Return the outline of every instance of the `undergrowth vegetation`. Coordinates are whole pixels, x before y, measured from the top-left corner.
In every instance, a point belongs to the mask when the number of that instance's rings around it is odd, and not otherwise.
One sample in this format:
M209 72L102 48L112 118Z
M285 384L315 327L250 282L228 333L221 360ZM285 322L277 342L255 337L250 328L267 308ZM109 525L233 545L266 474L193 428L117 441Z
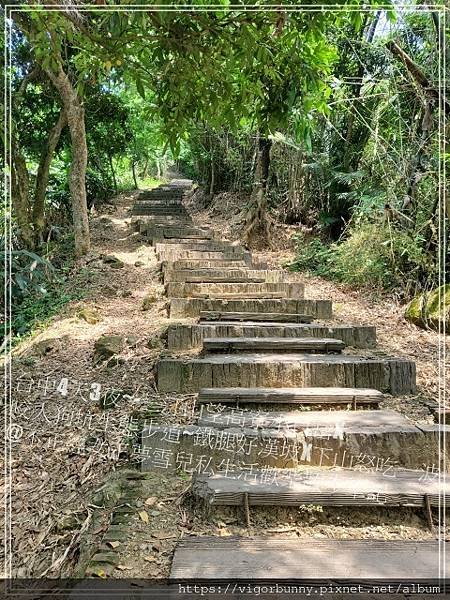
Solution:
M390 224L366 223L350 231L347 237L340 241L332 243L324 243L320 238L308 239L308 236L300 232L294 236L296 255L295 260L288 265L290 270L299 271L307 271L315 275L349 284L356 287L367 287L394 292L401 297L408 298L416 293L422 281L425 287L427 282L431 283L437 274L430 258L423 250L420 239L416 241L406 232L394 229Z

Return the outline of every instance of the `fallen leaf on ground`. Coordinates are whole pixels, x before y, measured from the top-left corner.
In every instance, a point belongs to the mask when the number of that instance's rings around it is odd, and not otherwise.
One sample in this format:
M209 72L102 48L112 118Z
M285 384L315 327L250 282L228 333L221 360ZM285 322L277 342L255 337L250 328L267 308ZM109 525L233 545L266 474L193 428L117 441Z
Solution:
M145 511L141 511L140 510L139 515L141 519L144 523L149 523L149 516L147 512Z
M119 545L120 547L120 542L118 541L110 541L112 542L108 542L108 543L113 549L118 547Z

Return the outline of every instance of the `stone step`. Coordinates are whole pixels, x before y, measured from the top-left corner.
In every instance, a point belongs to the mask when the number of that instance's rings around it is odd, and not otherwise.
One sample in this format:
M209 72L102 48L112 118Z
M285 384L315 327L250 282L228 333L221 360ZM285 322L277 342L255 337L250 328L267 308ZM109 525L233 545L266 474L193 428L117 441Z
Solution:
M204 283L213 282L222 283L255 282L253 283L264 282L281 282L286 280L287 274L282 271L276 270L264 270L260 269L254 270L246 268L236 268L226 269L196 269L168 270L164 272L164 280L166 283L171 282L181 282Z
M175 318L186 317L199 317L203 320L224 321L236 321L292 322L307 322L304 318L300 319L294 315L309 315L317 319L332 319L332 304L330 300L311 300L282 298L284 299L219 299L173 298L170 302L170 316Z
M328 338L252 338L243 337L241 338L205 338L203 341L203 351L208 352L275 352L275 353L284 352L333 353L340 353L345 347L343 340Z
M367 588L366 598L382 593L387 595L389 587L386 583L395 582L394 590L404 591L406 595L425 589L424 583L432 581L438 592L445 587L439 583L442 574L450 570L450 544L437 541L383 540L370 539L362 540L345 540L308 538L294 539L267 537L184 537L177 543L168 581L181 584L204 582L207 589L209 583L225 582L223 589L227 586L240 593L239 581L242 583L242 597L248 595L248 583L255 582L257 590L268 589L272 592L264 597L317 597L334 594L338 597L349 598ZM335 591L342 588L343 582L344 594Z
M180 425L172 424L163 425L152 424L143 428L141 442L142 453L141 468L145 471L158 471L214 474L222 470L273 468L294 469L301 467L335 467L382 472L387 478L395 467L424 470L424 479L433 480L438 474L429 471L441 464L440 449L447 448L448 442L444 444L437 425L424 428L403 421L394 415L391 423L375 422L367 426L361 417L352 423L350 417L354 412L334 411L326 426L312 426L301 428L301 422L296 422L296 427L288 427L289 418L285 418L285 427L274 427L241 426L245 422L251 423L250 418L245 419L245 411L234 410L229 426ZM206 422L211 422L213 415L207 421L203 412L202 419ZM323 411L314 411L320 415L328 415ZM368 411L373 414L380 411Z
M204 388L199 391L196 404L234 404L238 405L247 404L297 404L301 405L316 404L324 405L323 409L337 405L350 405L354 408L360 405L378 405L384 398L384 394L378 390L370 389L317 387L305 388Z
M181 283L174 282L166 284L166 292L169 297L178 298L212 298L229 297L234 294L236 298L241 298L245 297L250 298L259 297L269 297L292 298L303 299L304 293L304 284L295 282L261 283Z
M167 337L167 346L170 351L177 351L188 350L201 347L204 337L259 337L263 338L274 337L328 337L340 339L348 346L360 348L372 348L376 346L376 327L370 326L348 325L329 326L314 324L281 323L253 322L233 322L219 321L194 324L175 324L169 325ZM196 284L168 284L169 286L184 285L198 285Z
M201 388L234 387L335 387L368 388L399 395L415 393L415 362L400 358L370 358L346 355L292 354L248 353L209 355L192 358L161 358L158 363L157 378L159 392L197 393Z

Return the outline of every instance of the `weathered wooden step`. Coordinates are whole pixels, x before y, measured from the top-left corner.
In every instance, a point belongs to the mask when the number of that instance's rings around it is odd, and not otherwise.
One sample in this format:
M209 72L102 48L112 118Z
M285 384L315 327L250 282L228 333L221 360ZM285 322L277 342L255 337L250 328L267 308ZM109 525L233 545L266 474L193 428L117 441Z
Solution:
M261 270L263 269L254 270L246 268L232 268L224 269L193 269L171 270L166 270L164 274L164 280L166 283L171 282L182 282L203 283L212 282L223 283L252 282L256 283L271 282L280 282L285 281L287 276L283 271L277 270Z
M168 226L160 225L162 226L154 225L148 225L142 233L148 237L158 241L164 239L197 239L206 240L213 239L214 233L209 230L203 230L199 228L191 227L181 227L166 225Z
M157 249L169 249L173 251L191 249L202 251L222 251L226 250L232 252L245 250L242 245L216 239L212 240L202 240L194 241L188 238L181 238L177 239L172 239L164 240ZM191 246L195 246L195 248L191 248Z
M217 259L213 260L203 259L178 259L171 261L163 261L161 266L163 271L170 270L199 269L233 268L246 267L247 263L239 257L234 257L227 259ZM252 268L258 268L256 266ZM266 267L259 267L264 268Z
M290 584L297 581L305 588L305 581L310 584L313 597L326 594L331 581L343 582L346 587L352 582L358 585L369 579L369 589L378 584L381 589L386 581L403 582L400 589L409 594L414 581L437 580L445 570L439 568L441 555L448 572L450 565L450 549L443 555L439 541L357 540L321 540L314 538L290 539L265 537L261 538L249 537L188 537L178 542L174 555L169 579L174 582L231 581L234 590L237 582L264 582L266 587L268 581ZM325 582L325 590L318 585L317 581ZM248 591L244 585L243 595ZM278 593L280 597L284 596L283 591ZM434 581L438 589L440 582ZM345 593L342 598L351 596ZM297 596L307 597L302 593ZM335 585L330 588L335 591Z
M149 215L142 218L141 222L149 224L162 225L167 225L179 227L182 226L192 227L192 222L191 218L187 216L177 215Z
M148 209L142 208L138 208L132 211L132 216L137 217L139 216L145 218L158 215L159 217L174 216L175 214L184 215L180 210L180 212L176 211L169 211L165 212L161 210L162 211L156 211ZM148 228L148 223L147 226Z
M182 205L173 203L172 204L166 203L153 203L148 202L144 203L136 203L133 207L133 212L144 211L149 212L149 216L160 217L169 217L171 216L175 218L178 217L188 218L192 221L187 212Z
M371 389L337 388L303 387L305 388L205 388L200 390L197 399L197 404L212 404L216 403L225 404L321 404L328 406L344 404L353 406L369 404L371 405L380 403L385 397L379 390Z
M309 315L316 319L330 319L332 315L332 304L330 300L319 300L291 299L287 298L279 299L220 299L173 298L170 302L170 317L198 317L202 320L217 321L246 321L285 322L296 323L309 321L302 316Z
M369 505L423 507L425 494L432 506L437 506L450 491L450 484L440 485L438 476L425 482L425 471L391 469L390 476L378 471L371 472L336 468L338 469L312 469L306 472L284 472L280 470L272 472L268 482L267 473L262 472L230 471L228 473L202 474L196 476L193 483L192 493L211 505L227 505L242 506L246 494L249 506L297 506L303 504L315 504L325 506L365 506Z
M167 338L168 349L174 351L188 350L201 347L204 337L287 337L330 337L344 340L345 346L351 346L359 348L372 348L376 346L376 329L372 326L340 326L330 326L313 324L252 322L217 321L194 324L174 324L169 326Z
M257 322L262 321L276 323L280 322L299 323L309 323L313 320L313 316L308 314L290 313L275 313L267 312L263 313L253 312L223 312L211 310L200 310L199 315L200 321L221 321L223 318L224 321L250 322L252 321Z
M155 250L159 261L169 261L173 262L179 260L206 260L210 259L219 260L233 260L231 261L243 260L248 265L252 263L252 259L250 253L242 251L230 252L222 252L216 251L210 252L199 250L186 250L174 252L163 250ZM161 244L157 243L155 249Z
M236 295L236 298L243 297L251 298L260 295L263 297L273 297L277 295L281 298L293 298L302 299L304 296L304 284L295 282L281 282L273 283L269 282L259 283L218 283L214 282L206 283L186 283L172 282L167 284L166 288L166 292L169 297L182 298L202 298L227 296Z
M207 352L290 352L327 353L340 353L345 347L343 340L328 338L243 338L205 338L203 341L203 349Z
M324 410L304 411L294 410L281 412L277 411L242 410L235 408L229 408L210 406L202 406L198 420L198 425L206 427L225 429L232 427L250 428L303 431L306 437L315 436L334 438L342 438L355 433L367 435L400 431L407 432L417 432L416 427L401 414L391 410L368 410L338 411Z
M245 354L219 354L193 358L160 358L157 371L159 393L170 392L195 393L203 388L216 387L337 387L368 388L401 395L415 392L415 362L400 358L369 358L345 355L247 353Z
M177 223L172 216L169 220L167 215L157 217L155 221L150 215L142 215L138 217L134 216L132 222L132 226L134 230L138 231L142 234L146 234L146 232L149 226L149 223L153 224L157 224L159 226L172 226L174 225L178 227L186 225L186 223L181 222Z

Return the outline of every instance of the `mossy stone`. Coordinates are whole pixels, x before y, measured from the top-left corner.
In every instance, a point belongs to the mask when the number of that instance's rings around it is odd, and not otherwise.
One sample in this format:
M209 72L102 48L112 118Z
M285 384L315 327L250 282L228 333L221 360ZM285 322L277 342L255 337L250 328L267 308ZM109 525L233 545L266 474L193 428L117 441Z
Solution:
M104 335L99 338L95 343L94 347L96 357L100 359L105 359L110 358L118 354L122 351L124 347L125 341L123 336L113 335Z
M405 318L416 325L423 328L431 328L437 330L441 327L443 328L445 322L445 332L450 334L450 283L434 289L430 292L425 292L415 297L408 305L405 311Z
M95 324L102 320L101 319L101 318L97 311L93 309L87 308L85 308L79 311L77 316L81 319L85 320L88 324Z

